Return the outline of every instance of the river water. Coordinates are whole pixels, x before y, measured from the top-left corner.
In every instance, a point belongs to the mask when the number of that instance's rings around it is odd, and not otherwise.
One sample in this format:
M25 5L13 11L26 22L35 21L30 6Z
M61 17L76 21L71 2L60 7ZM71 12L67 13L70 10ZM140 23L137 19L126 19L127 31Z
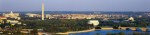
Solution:
M134 32L139 33L143 33L140 35L144 35L142 34L146 35L150 35L150 32L137 31L127 30L96 30L94 31L81 33L71 33L68 35L105 35L109 33L118 33L122 32L126 35L133 35L133 33L136 33Z

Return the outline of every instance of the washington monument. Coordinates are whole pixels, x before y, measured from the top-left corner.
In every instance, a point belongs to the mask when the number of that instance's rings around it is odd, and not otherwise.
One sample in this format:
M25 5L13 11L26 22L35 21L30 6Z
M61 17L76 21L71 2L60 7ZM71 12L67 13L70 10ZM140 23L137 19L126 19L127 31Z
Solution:
M44 0L42 3L42 20L44 20Z

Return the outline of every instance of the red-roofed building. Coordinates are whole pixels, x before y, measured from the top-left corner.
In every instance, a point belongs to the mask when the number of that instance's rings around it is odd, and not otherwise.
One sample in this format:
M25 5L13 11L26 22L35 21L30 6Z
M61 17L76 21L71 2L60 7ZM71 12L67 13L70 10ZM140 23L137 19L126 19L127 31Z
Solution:
M6 17L2 16L0 16L0 20L7 19Z
M4 21L3 20L8 18L4 17L5 16L0 16L0 23L4 23Z

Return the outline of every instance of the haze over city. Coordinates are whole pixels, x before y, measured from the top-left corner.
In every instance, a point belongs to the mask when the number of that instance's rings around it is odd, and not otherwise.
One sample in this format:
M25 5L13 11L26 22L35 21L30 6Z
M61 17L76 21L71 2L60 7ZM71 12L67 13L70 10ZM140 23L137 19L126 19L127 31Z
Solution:
M150 1L150 0L44 0L45 6L45 11L144 11L149 12L150 10L150 3L149 5ZM14 11L41 11L41 8L42 0L0 0L0 11L5 11L3 12L9 11L7 12Z
M0 35L150 35L150 0L0 0Z

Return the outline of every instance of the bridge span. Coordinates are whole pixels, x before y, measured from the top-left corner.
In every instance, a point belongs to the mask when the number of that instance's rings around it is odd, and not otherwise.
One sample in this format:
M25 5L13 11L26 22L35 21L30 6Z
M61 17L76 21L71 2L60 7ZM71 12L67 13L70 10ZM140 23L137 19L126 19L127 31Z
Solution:
M133 30L137 31L136 30L146 31L150 28L140 27L142 28L136 27L119 27L119 29L125 30L129 29Z

